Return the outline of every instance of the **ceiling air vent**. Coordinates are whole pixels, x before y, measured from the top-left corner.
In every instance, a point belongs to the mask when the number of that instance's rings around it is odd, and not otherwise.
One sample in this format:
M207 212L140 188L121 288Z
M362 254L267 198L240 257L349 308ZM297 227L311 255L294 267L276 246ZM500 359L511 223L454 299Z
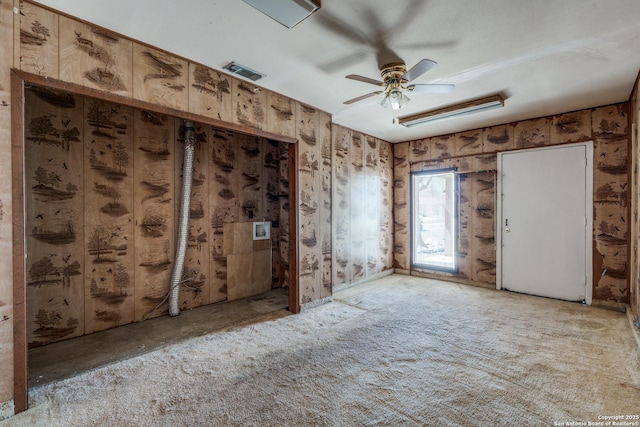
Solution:
M230 63L223 67L224 69L248 79L253 80L251 81L256 81L266 76L266 75L255 71L250 69L249 68L234 62L230 62Z
M246 3L280 23L288 28L292 28L320 8L321 0L242 0Z

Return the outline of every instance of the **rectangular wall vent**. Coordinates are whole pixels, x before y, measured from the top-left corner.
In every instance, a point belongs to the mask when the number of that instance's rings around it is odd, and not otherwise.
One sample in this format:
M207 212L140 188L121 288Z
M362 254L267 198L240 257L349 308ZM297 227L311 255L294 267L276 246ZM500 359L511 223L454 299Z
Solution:
M248 79L253 80L251 81L256 81L266 76L266 75L255 71L249 68L234 62L230 62L230 63L223 67L224 69Z

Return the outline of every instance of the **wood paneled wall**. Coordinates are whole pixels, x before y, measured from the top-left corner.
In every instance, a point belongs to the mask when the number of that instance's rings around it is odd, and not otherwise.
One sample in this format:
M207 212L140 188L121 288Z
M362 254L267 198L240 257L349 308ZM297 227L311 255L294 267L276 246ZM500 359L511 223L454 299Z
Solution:
M13 398L13 328L14 324L13 297L13 261L11 256L13 248L12 235L12 226L13 222L11 144L11 77L9 65L13 54L13 3L6 1L0 3L0 59L8 64L0 67L0 154L0 209L0 250L3 255L0 260L0 403Z
M592 140L594 144L594 285L593 299L625 304L628 300L628 282L627 247L629 240L628 202L629 198L628 173L628 152L629 136L627 103L608 106L459 133L401 143L394 146L394 164L395 266L400 269L410 270L409 207L409 172L413 170L436 169L456 166L461 174L460 187L460 272L452 276L482 283L496 284L495 236L495 188L496 152Z
M269 196L252 208L253 213L274 221L272 252L286 261L274 265L273 283L287 287L298 280L289 277L289 210L301 207L288 205L288 145L273 141L300 142L301 153L318 159L317 174L299 169L295 179L306 185L310 204L317 203L316 213L306 218L315 228L317 245L299 253L295 266L306 265L311 271L298 300L308 302L330 295L332 271L331 216L331 116L311 107L300 120L296 114L308 108L296 101L218 71L23 0L0 2L0 52L3 60L0 72L0 119L4 167L1 173L9 174L11 127L10 121L11 67L54 82L71 83L102 94L129 97L134 105L139 100L163 109L206 117L217 129L200 125L198 135L211 149L198 148L191 210L192 222L187 260L194 280L180 295L183 309L226 298L226 261L222 254L222 222L244 219L260 184L252 183L259 164L268 182L260 190ZM107 120L111 129L100 126L85 146L71 140L70 145L81 147L83 163L72 171L83 175L76 185L93 208L84 210L74 205L81 198L77 195L65 201L64 209L74 211L74 238L85 242L93 236L93 250L85 246L80 253L67 253L66 243L59 243L58 263L70 263L74 257L91 275L70 275L68 295L90 302L71 314L71 301L63 296L61 308L49 309L55 318L40 319L62 329L62 316L70 335L81 333L79 329L97 330L144 316L159 296L153 283L168 273L160 264L164 253L173 249L174 237L170 227L175 218L180 188L162 188L166 183L180 182L182 150L172 146L163 154L145 144L164 144L165 136L180 139L180 122L171 119L153 126L144 120L163 120L121 107L95 120ZM3 280L0 289L0 402L11 399L13 366L12 257L0 259ZM4 179L0 185L0 244L11 248L12 201L10 179ZM237 140L236 131L251 133L271 140L260 140L260 155L252 158L251 142ZM95 246L96 238L110 230L109 236L114 264ZM112 152L120 142L126 148L118 151L120 160L128 159L127 174L110 172L116 160ZM50 157L57 168L78 154L60 150ZM145 141L137 138L132 129L143 121L148 128ZM148 283L143 294L127 292L138 283L135 275ZM80 130L80 140L93 131L90 126ZM300 231L293 245L302 246ZM160 167L152 170L147 166L157 161ZM131 243L131 238L141 240L138 248ZM301 198L302 186L298 186L297 200ZM129 269L129 283L122 271ZM237 151L235 143L248 149ZM200 206L204 198L212 204ZM132 167L137 162L148 167ZM61 180L70 178L57 172ZM54 125L65 130L63 123ZM249 162L245 172L243 161ZM153 223L156 218L166 222Z
M40 87L34 86L26 90L25 109L25 147L28 325L29 345L36 346L165 314L176 241L179 203L182 189L184 128L183 121L167 115L132 108ZM192 179L189 238L185 266L185 282L180 295L181 308L187 309L223 300L227 297L227 259L222 251L224 223L263 220L272 221L274 265L272 276L267 282L280 286L279 222L281 213L279 197L288 190L278 188L281 152L286 161L288 144L197 124Z
M640 123L640 75L636 80L630 104L630 121L632 125L631 140L631 219L630 270L629 302L637 326L640 325L640 235L640 192L640 138L638 130Z
M333 286L357 282L388 269L392 268L393 225L391 208L392 204L392 145L383 141L338 125L333 125L333 175L332 198L333 202L335 259L333 275Z

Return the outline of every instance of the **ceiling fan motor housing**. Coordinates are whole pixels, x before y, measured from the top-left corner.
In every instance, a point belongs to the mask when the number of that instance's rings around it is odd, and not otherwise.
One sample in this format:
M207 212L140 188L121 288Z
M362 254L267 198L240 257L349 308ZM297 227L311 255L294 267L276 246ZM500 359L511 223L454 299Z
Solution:
M407 71L405 63L400 62L396 62L383 65L380 70L381 77L385 84L390 85L396 84L395 85L396 88L402 84L407 83L406 79L402 78Z

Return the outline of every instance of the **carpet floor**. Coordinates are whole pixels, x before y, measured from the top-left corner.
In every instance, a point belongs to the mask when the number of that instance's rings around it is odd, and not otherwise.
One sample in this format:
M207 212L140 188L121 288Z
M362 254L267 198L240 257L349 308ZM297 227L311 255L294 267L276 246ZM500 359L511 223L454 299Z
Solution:
M606 422L608 417L626 416L630 425L640 425L640 391L640 355L626 314L572 303L400 275L392 275L334 293L333 301L296 315L199 337L30 390L30 410L0 422L0 426L465 426L551 426Z

